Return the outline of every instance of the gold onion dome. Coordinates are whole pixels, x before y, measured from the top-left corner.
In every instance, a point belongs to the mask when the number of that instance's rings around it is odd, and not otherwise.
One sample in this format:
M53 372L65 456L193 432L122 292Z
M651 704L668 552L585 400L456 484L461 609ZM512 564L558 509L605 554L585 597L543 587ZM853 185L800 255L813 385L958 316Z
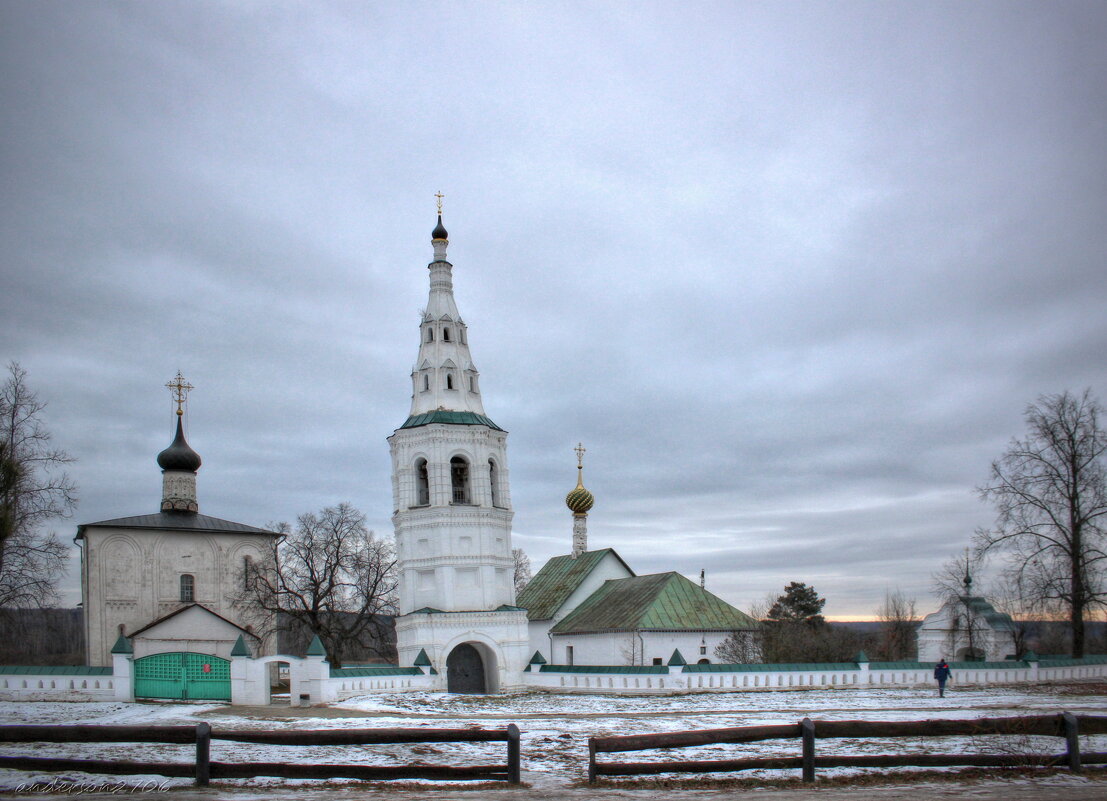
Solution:
M566 495L566 506L575 514L585 514L593 507L594 501L594 497L591 492L579 484L578 486Z
M585 450L579 443L575 450L578 457L578 477L577 486L566 495L566 506L576 515L585 515L594 505L594 496L583 486L582 471L582 458Z

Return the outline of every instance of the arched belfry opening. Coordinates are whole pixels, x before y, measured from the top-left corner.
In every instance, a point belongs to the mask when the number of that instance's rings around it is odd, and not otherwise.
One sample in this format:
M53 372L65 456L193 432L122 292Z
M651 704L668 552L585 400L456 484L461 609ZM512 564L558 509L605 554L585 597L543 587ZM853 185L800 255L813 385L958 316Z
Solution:
M447 691L453 693L484 694L490 691L488 679L489 668L482 653L484 649L475 643L461 643L452 650L446 659L447 673Z
M430 496L428 467L426 459L419 458L416 463L415 469L416 477L416 506L426 506L430 504Z
M451 470L452 502L462 504L470 504L470 486L469 463L464 457L456 456L450 460Z

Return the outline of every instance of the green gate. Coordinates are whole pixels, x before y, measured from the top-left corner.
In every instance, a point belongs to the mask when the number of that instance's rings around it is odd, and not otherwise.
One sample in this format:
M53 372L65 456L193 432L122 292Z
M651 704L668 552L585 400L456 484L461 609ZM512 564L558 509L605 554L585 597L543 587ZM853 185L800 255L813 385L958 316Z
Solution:
M185 652L171 652L151 655L134 661L134 694L136 698L159 698L181 700L212 700L231 701L230 661L216 656Z

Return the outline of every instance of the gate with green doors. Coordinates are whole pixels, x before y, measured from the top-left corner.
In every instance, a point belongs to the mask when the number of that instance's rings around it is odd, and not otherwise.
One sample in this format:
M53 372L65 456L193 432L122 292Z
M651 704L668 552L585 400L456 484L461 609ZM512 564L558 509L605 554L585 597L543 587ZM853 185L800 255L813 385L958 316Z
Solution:
M213 655L184 652L171 652L151 655L134 661L134 694L136 698L156 698L180 700L210 700L231 701L230 661Z

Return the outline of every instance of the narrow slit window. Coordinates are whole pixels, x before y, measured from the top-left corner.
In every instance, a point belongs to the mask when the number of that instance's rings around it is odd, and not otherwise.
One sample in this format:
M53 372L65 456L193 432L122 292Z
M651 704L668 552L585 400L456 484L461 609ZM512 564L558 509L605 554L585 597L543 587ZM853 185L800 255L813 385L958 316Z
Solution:
M490 487L492 505L499 508L500 504L498 482L498 473L494 460L489 459L488 464Z
M430 387L429 374L424 373L423 378L423 391L429 391Z
M419 459L416 465L416 505L423 506L429 505L429 479L427 461L424 459Z
M450 331L451 330L447 327L443 329L443 333L442 337L444 341L448 342L451 341Z
M426 335L425 340L429 343L434 341L434 329L429 326L426 330Z
M195 597L195 580L193 575L189 574L182 574L180 577L180 601L185 602L193 602Z
M453 382L453 378L452 374L448 373L446 375L446 390L453 390L454 388Z

